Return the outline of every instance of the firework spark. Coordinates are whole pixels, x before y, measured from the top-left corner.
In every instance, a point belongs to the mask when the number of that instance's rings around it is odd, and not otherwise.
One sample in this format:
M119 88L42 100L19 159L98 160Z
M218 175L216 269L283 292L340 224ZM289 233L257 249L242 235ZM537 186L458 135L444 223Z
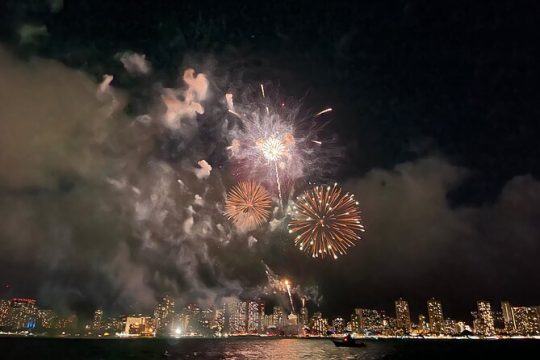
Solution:
M292 298L290 281L286 280L284 282L286 289L286 290L288 294L291 306L291 310L293 314L294 312L294 306Z
M326 109L325 109L321 111L315 115L314 116L315 118L326 113L334 111L333 110L332 108L328 108Z
M347 249L355 244L364 228L361 222L360 210L358 206L358 202L354 200L354 195L347 193L343 195L340 187L336 183L332 186L317 186L298 197L293 209L288 227L291 234L295 234L295 244L299 249L310 253L314 257L332 256L335 260L340 255L345 254Z
M269 194L265 188L256 182L250 181L248 182L242 182L232 187L228 192L225 207L225 213L228 219L233 221L237 227L246 230L250 230L254 229L269 219L271 204L271 199Z

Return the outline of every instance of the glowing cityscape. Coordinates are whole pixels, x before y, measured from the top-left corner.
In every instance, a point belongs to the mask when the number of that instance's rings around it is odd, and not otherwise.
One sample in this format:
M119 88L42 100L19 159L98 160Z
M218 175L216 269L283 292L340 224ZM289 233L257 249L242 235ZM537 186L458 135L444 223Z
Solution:
M426 304L427 315L420 313L417 320L412 319L408 302L401 298L395 301L395 313L391 314L381 310L357 307L349 317L326 318L320 311L310 314L304 299L297 314L281 306L268 307L260 300L243 300L228 298L219 307L204 308L192 303L178 310L172 297L165 296L156 304L153 314L137 314L121 315L107 314L101 309L96 309L91 320L81 321L76 314L60 314L48 309L39 308L36 299L16 298L0 301L0 334L25 335L104 337L215 337L248 336L327 337L351 333L356 337L389 338L399 337L416 338L449 338L453 337L480 338L540 337L540 306L516 306L506 301L501 302L499 311L495 311L490 302L484 300L476 301L477 308L471 312L472 319L458 320L444 316L442 301L432 298Z

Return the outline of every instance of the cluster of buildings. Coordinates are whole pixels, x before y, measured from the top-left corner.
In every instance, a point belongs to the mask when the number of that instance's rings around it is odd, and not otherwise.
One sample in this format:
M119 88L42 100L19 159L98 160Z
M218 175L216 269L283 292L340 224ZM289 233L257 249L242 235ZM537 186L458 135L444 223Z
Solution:
M402 299L395 300L395 317L387 316L384 311L361 308L355 309L355 313L351 315L351 322L347 325L349 330L363 335L410 336L444 336L475 335L484 337L495 336L540 336L540 306L524 307L511 306L509 302L501 302L501 311L493 311L490 302L482 300L477 302L477 310L471 313L473 318L472 327L463 321L455 320L444 316L442 302L433 298L427 301L427 317L423 314L419 314L417 323L411 321L411 314L408 302Z
M52 334L63 333L67 331L74 331L77 327L77 316L74 314L60 315L49 309L41 309L37 307L35 299L21 298L14 298L10 300L0 300L0 332L10 331L25 332L32 332L38 330L43 330Z
M214 337L248 335L285 336L327 336L333 334L341 334L347 331L363 336L409 336L432 337L465 335L490 336L540 336L540 306L531 307L513 306L508 302L501 302L501 311L494 311L488 301L477 301L477 311L472 312L473 319L472 327L464 322L444 317L442 303L434 298L427 301L427 316L420 314L416 323L412 320L409 304L405 299L395 300L395 316L387 315L385 311L357 307L348 321L340 317L329 320L318 311L310 316L304 300L298 312L289 312L281 306L266 307L261 300L242 301L235 298L226 299L219 308L204 309L194 304L188 305L178 312L173 298L165 296L157 304L152 314L141 314L105 317L102 309L96 310L92 320L81 324L75 314L59 315L51 310L37 308L35 300L18 298L0 301L0 332L30 333L56 335L103 336L147 337L161 336L165 337L194 336Z

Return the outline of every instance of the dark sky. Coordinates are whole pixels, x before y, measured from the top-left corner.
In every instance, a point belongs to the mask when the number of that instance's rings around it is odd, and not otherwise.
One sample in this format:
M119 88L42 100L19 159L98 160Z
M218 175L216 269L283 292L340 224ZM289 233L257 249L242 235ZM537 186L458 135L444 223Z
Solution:
M415 1L253 2L175 1L5 0L0 5L0 261L1 296L36 296L47 306L90 311L98 305L114 311L149 309L158 296L168 291L182 301L214 302L221 297L250 292L265 284L264 263L280 276L290 277L308 293L317 286L321 309L329 314L347 316L355 306L392 309L393 300L401 296L411 301L413 313L426 312L425 299L439 296L450 316L469 319L477 298L527 305L540 304L539 280L540 228L539 136L540 7L533 2ZM232 182L223 138L224 93L247 91L263 81L279 101L300 100L305 113L333 107L325 133L343 147L338 169L330 176L355 193L363 208L367 232L362 242L337 262L315 261L297 252L282 224L247 234L238 233L223 220L219 208L225 190ZM159 99L165 88L181 88L180 75L187 66L207 75L210 88L204 114L192 120L197 129L188 135L164 128L159 121L165 109ZM144 54L151 68L138 71L122 64L122 54ZM112 100L95 92L104 74L114 74ZM214 167L209 178L199 179L192 170L204 158ZM203 204L196 203L195 194L202 197ZM145 113L150 121L140 121Z

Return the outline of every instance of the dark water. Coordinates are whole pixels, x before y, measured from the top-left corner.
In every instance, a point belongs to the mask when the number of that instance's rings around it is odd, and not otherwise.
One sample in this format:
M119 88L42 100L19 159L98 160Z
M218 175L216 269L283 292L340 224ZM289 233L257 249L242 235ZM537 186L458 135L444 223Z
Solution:
M493 358L519 359L540 358L540 340L506 340L502 341L484 340L367 340L365 348L336 348L330 340L314 339L255 339L240 338L218 339L184 339L174 340L152 339L64 339L39 338L0 338L0 359L46 359L50 360L63 359L220 359L416 359L486 359ZM167 351L170 356L162 355Z

